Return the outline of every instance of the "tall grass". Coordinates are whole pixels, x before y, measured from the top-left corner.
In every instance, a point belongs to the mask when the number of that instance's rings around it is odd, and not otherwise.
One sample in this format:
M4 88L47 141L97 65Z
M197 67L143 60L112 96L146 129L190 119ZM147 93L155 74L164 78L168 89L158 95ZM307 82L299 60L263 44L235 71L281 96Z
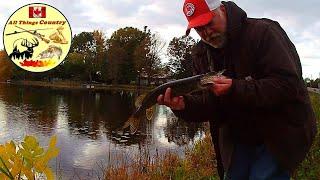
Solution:
M312 147L309 153L306 158L301 164L295 173L294 172L293 178L299 180L319 180L320 178L320 95L315 93L310 92L310 97L317 121L317 134Z
M215 157L210 136L206 135L204 139L198 141L192 148L186 149L184 158L179 157L176 153L170 152L161 155L157 154L152 157L148 156L141 156L137 157L135 161L129 165L122 163L122 165L110 167L107 168L106 173L105 179L121 180L124 179L150 179L155 180L172 179L176 179L180 180L185 179L217 179L217 174L215 166Z

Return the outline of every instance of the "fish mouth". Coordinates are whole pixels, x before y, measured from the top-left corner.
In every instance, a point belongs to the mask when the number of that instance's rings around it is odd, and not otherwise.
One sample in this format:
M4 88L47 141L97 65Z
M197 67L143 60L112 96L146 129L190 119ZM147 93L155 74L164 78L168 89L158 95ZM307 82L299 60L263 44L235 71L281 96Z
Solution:
M209 87L209 86L214 84L213 80L212 82L213 75L212 77L204 78L200 80L200 83L201 87Z

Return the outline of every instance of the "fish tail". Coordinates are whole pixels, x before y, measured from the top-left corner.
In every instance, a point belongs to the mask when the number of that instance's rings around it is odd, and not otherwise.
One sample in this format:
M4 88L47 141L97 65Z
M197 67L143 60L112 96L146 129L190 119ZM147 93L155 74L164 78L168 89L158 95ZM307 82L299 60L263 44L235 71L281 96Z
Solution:
M122 130L128 129L129 127L130 134L135 134L138 129L140 122L139 118L135 117L136 116L131 116L131 118L130 116L128 120L127 120L122 128Z
M146 109L145 113L146 115L147 120L150 120L148 121L152 120L153 117L155 113L154 114L156 106L155 105L153 106L149 107L151 108Z
M145 99L146 94L143 94L139 95L139 96L135 98L135 107L137 108L141 107L144 97Z

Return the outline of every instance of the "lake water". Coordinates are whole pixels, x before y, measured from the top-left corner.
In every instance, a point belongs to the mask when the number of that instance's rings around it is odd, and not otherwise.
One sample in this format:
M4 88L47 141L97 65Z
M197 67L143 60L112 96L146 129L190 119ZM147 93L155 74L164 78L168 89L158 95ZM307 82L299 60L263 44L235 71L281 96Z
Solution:
M58 140L57 146L60 150L59 156L50 162L51 167L55 172L58 179L77 179L78 176L85 179L97 179L102 178L104 168L109 165L114 165L119 163L119 156L125 154L125 160L129 162L139 154L148 152L151 156L156 153L163 153L167 151L172 151L176 152L182 156L184 151L187 146L191 146L195 140L204 137L203 129L200 124L192 124L177 120L169 108L162 106L156 106L154 112L153 118L149 121L144 118L141 123L139 130L135 135L131 135L118 130L124 123L134 110L134 100L138 96L137 92L113 91L65 90L55 90L46 88L18 86L5 84L0 84L0 145L10 140L21 142L25 135L33 135L37 137L42 146L47 146L50 137L57 134Z

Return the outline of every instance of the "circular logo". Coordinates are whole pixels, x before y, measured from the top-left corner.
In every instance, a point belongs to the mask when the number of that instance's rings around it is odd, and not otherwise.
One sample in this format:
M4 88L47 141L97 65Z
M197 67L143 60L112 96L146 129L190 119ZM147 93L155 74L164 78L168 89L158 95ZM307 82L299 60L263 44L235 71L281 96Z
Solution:
M187 3L187 5L186 3L184 9L185 15L189 17L193 15L195 10L195 6L191 3Z
M72 34L69 22L67 20L61 12L55 8L49 5L41 3L35 3L26 5L20 8L13 13L8 20L4 28L3 35L3 40L5 49L10 59L18 66L28 71L35 72L42 72L47 71L55 67L61 63L67 55L71 45Z

